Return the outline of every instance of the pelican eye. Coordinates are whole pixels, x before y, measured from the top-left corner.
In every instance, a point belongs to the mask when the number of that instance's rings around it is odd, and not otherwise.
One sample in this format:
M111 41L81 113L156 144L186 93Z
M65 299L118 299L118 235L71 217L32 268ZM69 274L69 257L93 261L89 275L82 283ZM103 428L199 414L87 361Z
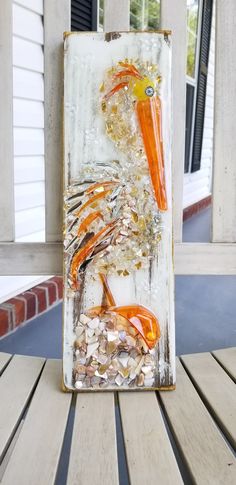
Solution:
M150 97L152 97L154 94L154 88L152 86L148 86L145 90L146 95Z

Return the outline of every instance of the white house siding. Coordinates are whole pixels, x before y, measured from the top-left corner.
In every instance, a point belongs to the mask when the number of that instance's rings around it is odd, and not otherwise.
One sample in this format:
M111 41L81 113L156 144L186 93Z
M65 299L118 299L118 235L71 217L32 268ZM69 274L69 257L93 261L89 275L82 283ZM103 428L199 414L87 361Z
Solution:
M213 10L212 26L209 59L207 84L206 103L204 127L201 166L200 170L194 173L189 173L184 175L183 206L185 208L198 201L210 195L211 194L212 178L213 147L213 121L214 111L214 75L215 53L215 7Z
M43 46L43 0L18 0L13 2L13 109L14 143L15 207L16 241L44 241L45 214L44 161L44 82L43 75L44 69Z

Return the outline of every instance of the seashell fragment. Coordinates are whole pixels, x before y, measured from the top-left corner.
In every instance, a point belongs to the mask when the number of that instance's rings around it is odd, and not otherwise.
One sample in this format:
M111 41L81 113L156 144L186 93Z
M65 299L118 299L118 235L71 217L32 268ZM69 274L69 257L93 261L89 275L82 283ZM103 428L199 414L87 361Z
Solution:
M97 317L93 318L95 319L90 320L87 324L90 329L96 329L99 325L99 318Z
M130 371L131 370L127 367L125 368L120 368L118 372L119 372L120 375L126 379L129 375Z
M145 377L144 381L144 385L147 387L152 387L154 383L154 378L149 378Z
M84 331L84 326L79 325L79 326L76 327L75 332L78 339L82 334Z
M81 381L76 381L75 384L75 388L77 389L81 389L83 386L83 382Z
M124 378L119 374L118 374L115 380L115 383L119 386L121 386L124 381Z
M108 374L105 372L101 374L97 369L95 372L95 376L102 378L106 380L108 379Z
M127 367L128 362L129 358L129 354L125 352L121 352L118 357L119 362L121 363L123 367Z
M105 364L107 362L108 358L107 356L101 353L102 354L98 354L97 361L101 364Z
M140 373L137 379L137 386L138 386L140 387L144 385L144 374Z
M127 336L126 340L127 344L131 347L135 347L136 343L135 337L134 339L133 337L129 335L130 336Z
M80 323L82 323L84 325L88 324L88 321L89 323L91 319L86 316L87 315L81 314L79 318Z
M116 344L113 342L108 342L106 348L107 355L111 355L116 349Z
M87 376L92 377L95 375L95 368L91 366L87 366L86 368L86 372Z
M118 339L119 335L117 331L108 331L107 334L107 338L108 342L112 342Z
M86 367L83 365L79 363L76 363L74 367L75 371L79 374L84 374L85 376L86 371Z
M120 330L122 331L119 331L119 338L122 342L126 341L126 332L124 330ZM129 338L128 336L127 338Z
M142 371L145 375L151 372L149 371L152 371L152 366L144 366L142 367Z
M94 342L96 343L89 344L87 347L87 351L86 358L88 358L93 355L94 351L95 352L99 345L99 342Z

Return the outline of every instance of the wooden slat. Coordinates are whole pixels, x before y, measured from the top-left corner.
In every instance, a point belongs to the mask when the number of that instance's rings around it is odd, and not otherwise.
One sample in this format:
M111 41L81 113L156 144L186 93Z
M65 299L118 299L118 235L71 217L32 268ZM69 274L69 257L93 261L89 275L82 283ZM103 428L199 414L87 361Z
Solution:
M63 248L62 244L54 243L0 243L0 259L1 275L37 275L62 274L63 258L62 254ZM8 264L10 260L11 264Z
M215 77L215 95L214 118L214 145L213 200L212 240L215 242L236 242L236 169L235 156L236 148L235 125L236 97L236 84L235 41L234 43L235 33L236 3L235 0L229 0L226 2L216 1L216 54Z
M182 453L194 483L203 485L220 485L224 483L228 485L234 485L236 473L236 460L216 426L186 373L180 362L177 360L177 379L176 390L173 392L160 392L160 396L162 401L172 430L179 447Z
M62 254L63 248L61 243L0 243L0 259L1 275L34 275L62 274L63 257ZM190 243L175 243L175 257L174 264L175 274L180 275L208 275L236 275L236 244Z
M77 397L74 426L73 433L67 483L69 485L119 485L118 472L115 423L114 396L112 392L103 394L99 393L91 394L79 394Z
M234 348L222 349L212 352L214 356L220 363L227 372L232 378L236 383L236 347L232 347Z
M236 244L228 244L224 243L220 244L206 243L184 243L175 245L175 256L174 260L175 274L190 275L199 275L197 274L206 275L236 275Z
M139 393L128 393L124 392L119 394L119 398L121 415L129 474L131 485L138 485L158 483L160 485L175 485L183 483L165 427L155 392Z
M48 360L46 364L39 382L19 437L12 454L3 477L2 485L53 485L54 483L65 431L71 400L71 394L64 393L60 390L61 372L61 362L56 360Z
M13 437L8 448L0 465L0 484L1 482L6 469L8 463L12 454L13 450L15 446L21 431L22 427L24 423L24 420L22 419L19 424Z
M63 150L62 109L63 87L63 32L70 30L70 0L61 0L57 2L49 0L44 0L44 68L45 74L44 78L45 94L45 156L46 199L46 241L60 241L62 238L62 170Z
M37 379L44 363L45 359L25 356L19 356L15 355L0 378L0 394L1 398L0 403L0 459L14 431L25 408Z
M212 356L208 353L202 353L198 354L186 355L180 358L183 362L200 393L214 415L216 420L224 432L234 448L236 449L236 385L232 380Z
M11 358L11 354L6 353L2 353L1 351L0 356L0 375L1 373Z
M173 89L173 107L172 111L173 115L172 159L173 161L173 211L174 237L175 241L182 241L183 202L184 159L185 147L185 132L186 88L186 59L183 53L186 52L186 10L187 5L186 0L178 0L177 2L172 0L161 0L161 28L172 30L172 67Z
M0 218L1 222L0 229L0 241L14 241L14 175L13 152L13 117L12 113L13 85L12 41L12 0L6 0L0 3L0 70L2 74L0 78L0 165L1 181L2 181L0 193Z
M104 0L104 32L121 31L128 31L130 28L130 0Z

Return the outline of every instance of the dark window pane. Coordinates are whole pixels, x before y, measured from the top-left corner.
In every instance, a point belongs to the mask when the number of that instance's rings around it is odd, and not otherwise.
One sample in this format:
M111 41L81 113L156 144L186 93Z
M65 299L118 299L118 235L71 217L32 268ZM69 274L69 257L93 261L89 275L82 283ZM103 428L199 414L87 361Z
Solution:
M185 164L184 169L185 173L188 172L189 168L190 155L191 143L192 121L193 121L193 109L194 93L195 87L187 83L186 96L186 121L185 142Z

